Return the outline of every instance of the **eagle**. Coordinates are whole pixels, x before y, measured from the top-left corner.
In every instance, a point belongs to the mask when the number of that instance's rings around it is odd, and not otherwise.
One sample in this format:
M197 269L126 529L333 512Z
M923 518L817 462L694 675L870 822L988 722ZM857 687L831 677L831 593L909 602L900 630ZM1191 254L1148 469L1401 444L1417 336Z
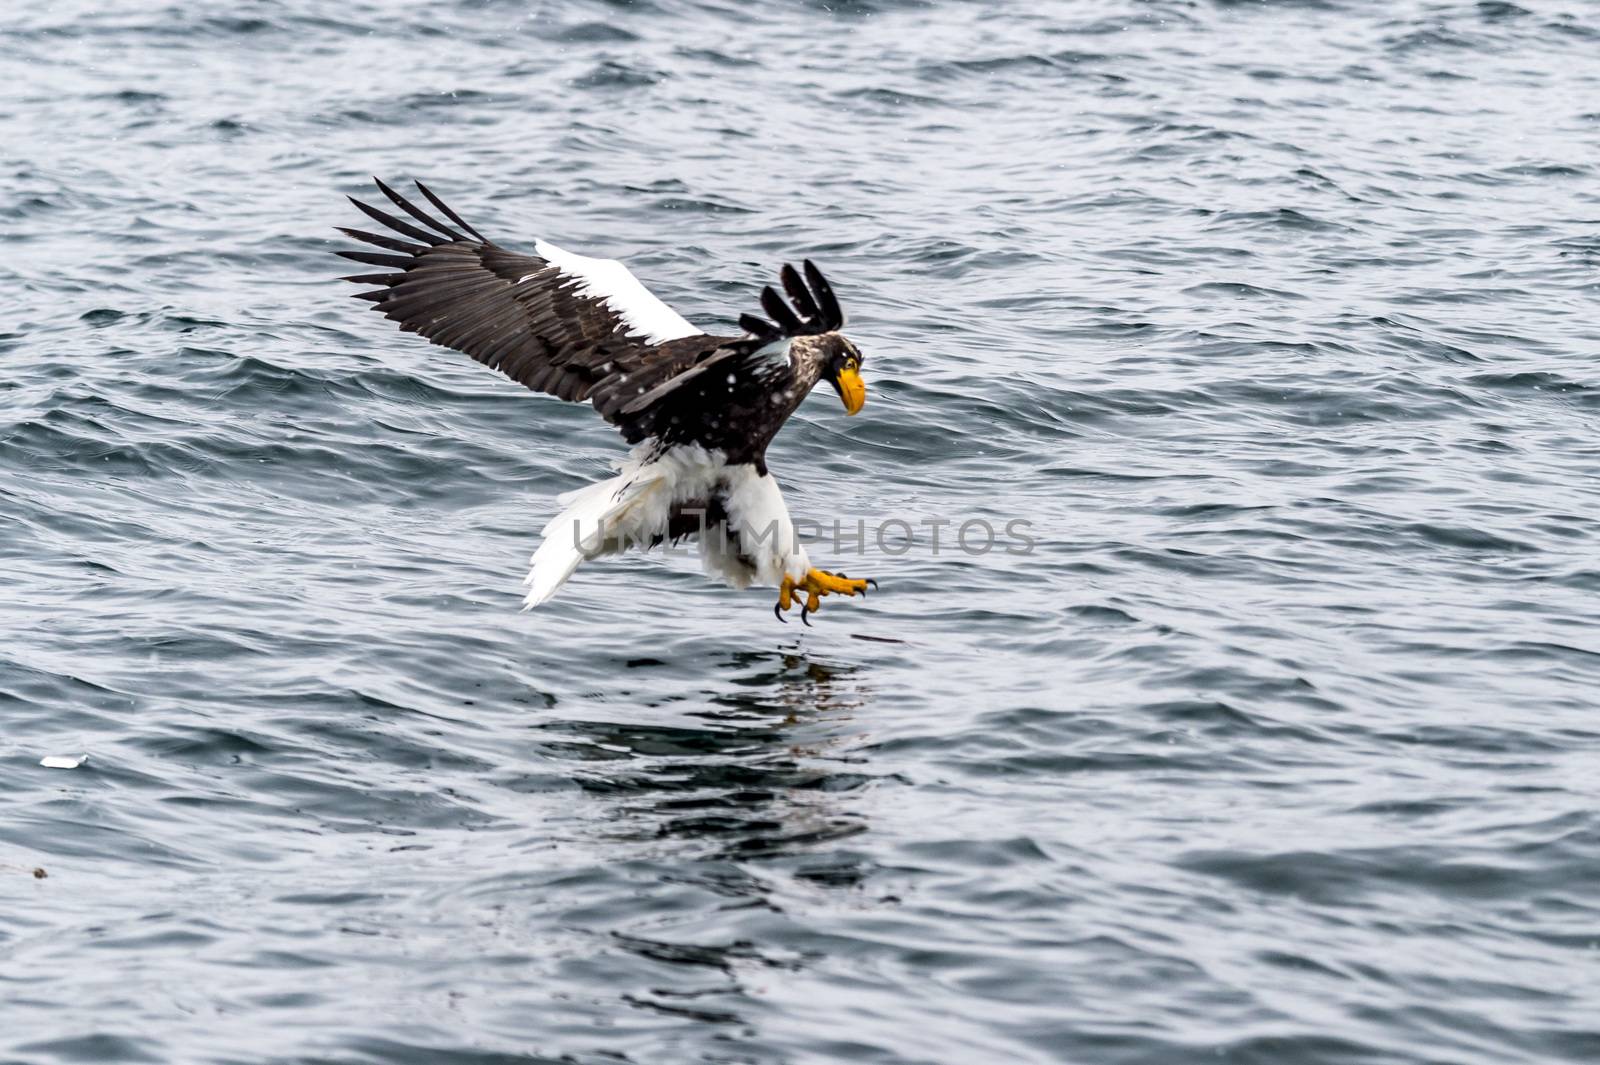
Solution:
M707 334L666 306L619 261L586 257L538 239L531 254L512 251L484 237L419 181L413 184L440 219L374 177L377 189L399 215L350 197L352 204L387 232L338 227L338 232L381 250L340 250L342 257L384 271L343 277L366 288L355 295L401 328L463 353L532 390L572 402L586 401L634 447L615 464L616 476L559 496L560 512L544 528L525 581L525 610L550 600L585 560L668 543L696 540L704 570L733 587L778 587L774 613L781 622L797 602L805 625L827 595L862 596L877 582L813 568L765 458L769 443L814 387L826 380L851 416L862 410L866 395L860 348L841 333L846 320L831 285L812 261L782 267L779 276L787 301L769 284L759 294L763 315L740 314L738 336Z

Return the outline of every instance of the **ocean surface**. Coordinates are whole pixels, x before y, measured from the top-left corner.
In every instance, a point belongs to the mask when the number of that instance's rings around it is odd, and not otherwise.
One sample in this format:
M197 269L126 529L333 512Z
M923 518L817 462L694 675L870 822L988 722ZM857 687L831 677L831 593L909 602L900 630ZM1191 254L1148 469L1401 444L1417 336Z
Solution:
M0 1063L666 1064L1495 1065L1600 1061L1600 6L1582 2L896 2L239 0L225 4L66 0L0 14ZM491 238L620 258L692 322L728 330L784 261L815 257L843 298L871 391L855 419L823 388L782 432L769 457L820 564L880 582L866 602L827 600L811 629L772 618L773 590L713 586L686 552L589 564L549 606L520 613L521 577L557 494L604 476L625 445L590 409L540 397L371 315L333 254L373 176L425 182Z

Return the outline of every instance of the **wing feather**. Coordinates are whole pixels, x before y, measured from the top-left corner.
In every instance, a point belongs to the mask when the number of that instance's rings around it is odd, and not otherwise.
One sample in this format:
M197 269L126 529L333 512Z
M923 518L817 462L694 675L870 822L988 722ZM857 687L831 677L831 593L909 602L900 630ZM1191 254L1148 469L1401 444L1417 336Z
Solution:
M343 250L336 253L349 260L369 265L405 268L415 261L413 256L398 255L356 251Z
M783 331L786 336L793 336L802 333L805 328L801 318L783 300L771 286L763 287L761 295L762 305L767 314Z
M491 243L475 229L463 220L438 197L419 181L414 181L415 186L432 205L443 213L450 220L484 244Z
M802 318L813 319L820 317L820 312L813 296L792 265L785 262L780 272L781 280L785 290Z
M443 225L408 201L379 179L373 178L378 189L392 202L414 218L451 241L458 242L464 239L461 235Z
M606 382L632 374L652 385L685 369L716 349L720 340L704 335L651 294L619 261L587 258L539 241L535 256L512 252L488 240L420 182L417 190L454 228L386 184L374 179L380 193L399 210L399 215L351 198L363 215L384 227L384 233L340 227L345 236L383 250L339 250L341 257L392 272L352 274L346 280L377 289L356 294L404 331L416 333L439 345L455 348L530 388L573 400L587 399ZM595 403L611 422L622 418L618 402Z
M420 241L427 246L438 242L436 237L396 217L353 198L347 197L356 207L373 219L404 235Z
M826 333L842 329L844 322L843 314L831 287L818 268L809 260L803 260L804 277L790 264L785 264L780 271L781 281L790 303L786 302L770 285L761 292L762 309L771 321L749 314L741 315L738 321L748 336L762 340Z
M397 240L389 236L345 227L334 227L340 232L350 237L391 251L402 252L414 255L427 249L418 245Z

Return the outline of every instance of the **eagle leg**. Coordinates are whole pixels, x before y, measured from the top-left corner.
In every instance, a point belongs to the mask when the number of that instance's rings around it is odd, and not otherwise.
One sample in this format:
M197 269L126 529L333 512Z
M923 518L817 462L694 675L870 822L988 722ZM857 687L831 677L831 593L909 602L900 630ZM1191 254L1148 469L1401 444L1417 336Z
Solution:
M833 594L865 597L868 587L877 588L876 581L869 579L853 579L841 574L833 574L817 569L810 569L798 582L785 574L780 587L780 595L774 608L775 616L784 621L783 613L803 596L801 619L803 623L809 626L808 616L819 610L821 598Z

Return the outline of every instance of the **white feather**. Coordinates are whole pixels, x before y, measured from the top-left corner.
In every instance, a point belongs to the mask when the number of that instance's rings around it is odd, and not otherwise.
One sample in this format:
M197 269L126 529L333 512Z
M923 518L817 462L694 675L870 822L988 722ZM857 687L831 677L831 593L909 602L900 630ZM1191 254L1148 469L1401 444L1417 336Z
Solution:
M592 258L569 252L541 239L535 243L536 254L554 265L564 273L580 279L580 293L602 299L626 322L630 330L643 335L653 344L704 332L688 322L650 292L620 261Z
M674 506L720 497L728 514L727 528L733 535L716 526L707 528L699 544L704 571L739 589L753 584L778 585L785 574L798 579L809 567L808 555L800 544L776 482L770 474L758 476L751 465L728 466L722 453L693 445L677 446L653 457L655 444L641 444L618 466L619 476L562 495L557 502L564 508L543 530L543 542L531 558L524 608L529 609L549 600L585 560L647 546L657 537L666 535Z
M720 573L733 587L742 588L751 584L778 586L785 574L798 581L810 567L807 553L800 543L776 481L770 474L758 475L752 466L742 465L730 469L723 483L729 529L737 535L738 556L743 565L742 574L730 573L720 549L722 538L714 532L702 538L701 552L707 573Z

